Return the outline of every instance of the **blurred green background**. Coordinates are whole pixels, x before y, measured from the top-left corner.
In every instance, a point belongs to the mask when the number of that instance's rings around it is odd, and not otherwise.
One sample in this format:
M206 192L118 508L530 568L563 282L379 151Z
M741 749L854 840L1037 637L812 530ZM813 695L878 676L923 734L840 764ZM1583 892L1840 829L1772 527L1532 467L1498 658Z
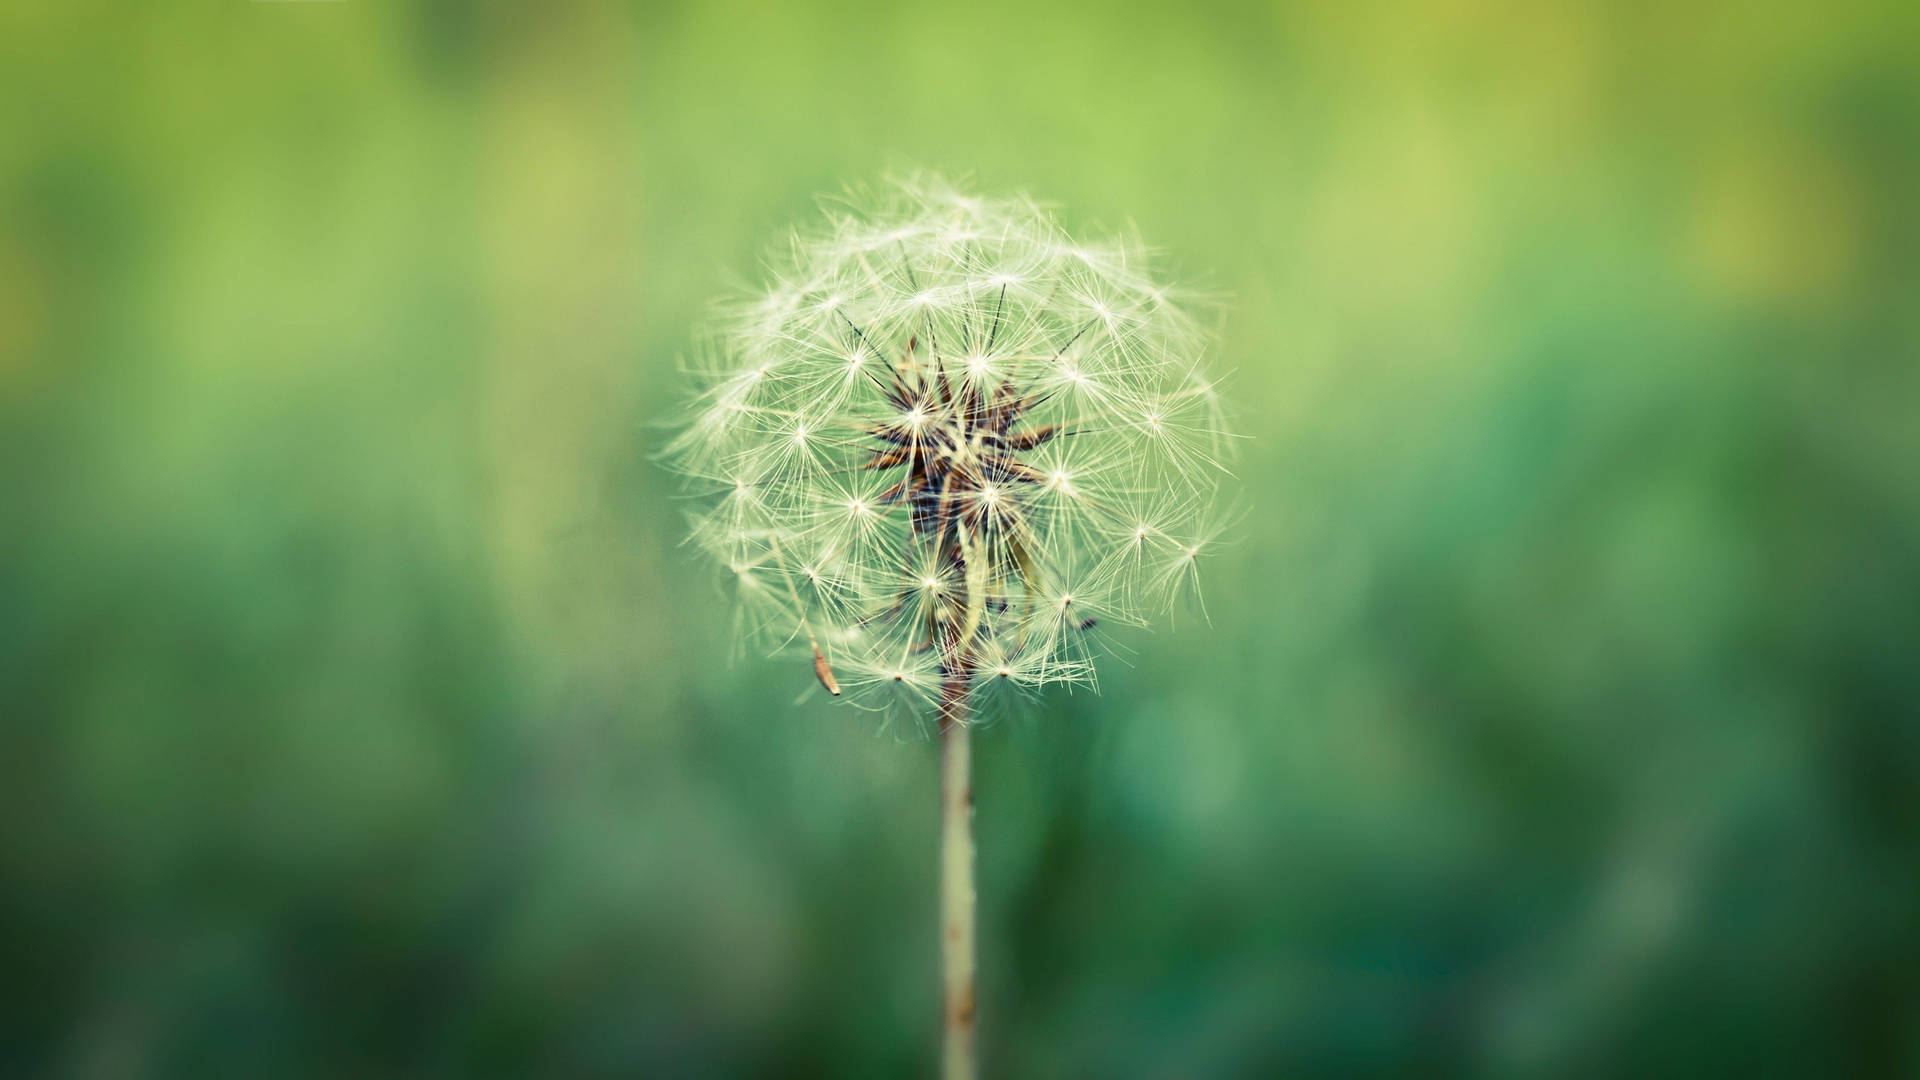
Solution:
M985 1067L1004 1077L1920 1075L1920 9L1911 4L1509 2L1056 6L1039 3L187 2L8 4L0 29L0 1074L25 1077L928 1076L937 1039L934 744L818 699L804 664L727 659L729 611L682 533L675 487L649 460L705 303L756 273L763 248L841 184L920 164L1058 202L1071 228L1134 223L1193 280L1232 297L1216 364L1234 372L1249 514L1207 572L1212 625L1128 636L1098 695L1060 695L983 733L977 752Z

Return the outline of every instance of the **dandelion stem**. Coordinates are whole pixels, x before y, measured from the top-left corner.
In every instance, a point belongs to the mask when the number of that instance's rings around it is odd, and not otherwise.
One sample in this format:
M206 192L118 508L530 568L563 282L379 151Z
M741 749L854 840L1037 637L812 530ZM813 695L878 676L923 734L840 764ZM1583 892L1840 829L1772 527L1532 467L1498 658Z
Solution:
M949 674L943 683L940 704L941 772L941 909L944 998L944 1045L942 1074L945 1080L973 1080L976 1076L975 1024L975 891L973 879L974 854L968 704L971 671L963 670Z

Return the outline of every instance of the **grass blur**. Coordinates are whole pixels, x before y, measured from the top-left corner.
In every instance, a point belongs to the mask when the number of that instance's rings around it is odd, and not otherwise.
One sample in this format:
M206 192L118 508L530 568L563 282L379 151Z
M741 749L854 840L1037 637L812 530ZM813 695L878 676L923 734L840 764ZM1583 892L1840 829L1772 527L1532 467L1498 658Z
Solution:
M1057 201L1070 227L1133 222L1195 281L1232 297L1217 366L1233 370L1250 513L1207 572L1211 624L1129 636L1098 697L1058 695L978 739L983 1063L988 1075L1050 1077L1341 1075L1913 1075L1920 1063L1920 8L1905 4L1500 2L1055 6L1030 3L190 3L11 5L0 22L0 979L0 1074L88 1077L927 1075L937 1040L934 745L818 699L805 665L727 659L730 613L682 534L674 484L649 461L701 311L824 192L916 164Z

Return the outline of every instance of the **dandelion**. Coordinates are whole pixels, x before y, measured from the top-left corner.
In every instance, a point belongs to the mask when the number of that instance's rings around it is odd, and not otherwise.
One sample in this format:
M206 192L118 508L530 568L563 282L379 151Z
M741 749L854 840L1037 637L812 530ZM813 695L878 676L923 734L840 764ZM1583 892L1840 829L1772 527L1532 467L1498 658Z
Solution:
M1096 626L1141 624L1198 584L1198 562L1217 533L1208 515L1224 477L1225 429L1215 386L1201 366L1206 337L1135 239L1076 243L1032 200L978 198L928 176L905 180L862 208L830 214L826 226L793 239L764 294L726 309L698 372L700 391L666 456L707 498L690 534L728 573L744 634L778 651L799 648L828 693L937 719L942 742L943 898L948 1076L973 1074L973 912L969 721L994 696L1095 681Z

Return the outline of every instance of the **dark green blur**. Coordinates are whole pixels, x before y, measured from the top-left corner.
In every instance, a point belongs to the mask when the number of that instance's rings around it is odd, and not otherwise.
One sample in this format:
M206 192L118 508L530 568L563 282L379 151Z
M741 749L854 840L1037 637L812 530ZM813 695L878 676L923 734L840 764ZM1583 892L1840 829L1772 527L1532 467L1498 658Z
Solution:
M1217 361L1238 404L1246 515L1205 571L1207 599L1102 668L1102 694L1051 695L978 739L983 1061L991 1077L1920 1075L1920 7L1850 3L1043 4L314 2L28 3L0 20L0 1076L101 1078L930 1076L937 1039L934 744L812 695L806 663L730 657L730 611L682 532L676 488L651 461L705 303L756 274L760 252L840 185L922 165L1056 201L1070 227L1135 224L1191 280L1230 299Z

